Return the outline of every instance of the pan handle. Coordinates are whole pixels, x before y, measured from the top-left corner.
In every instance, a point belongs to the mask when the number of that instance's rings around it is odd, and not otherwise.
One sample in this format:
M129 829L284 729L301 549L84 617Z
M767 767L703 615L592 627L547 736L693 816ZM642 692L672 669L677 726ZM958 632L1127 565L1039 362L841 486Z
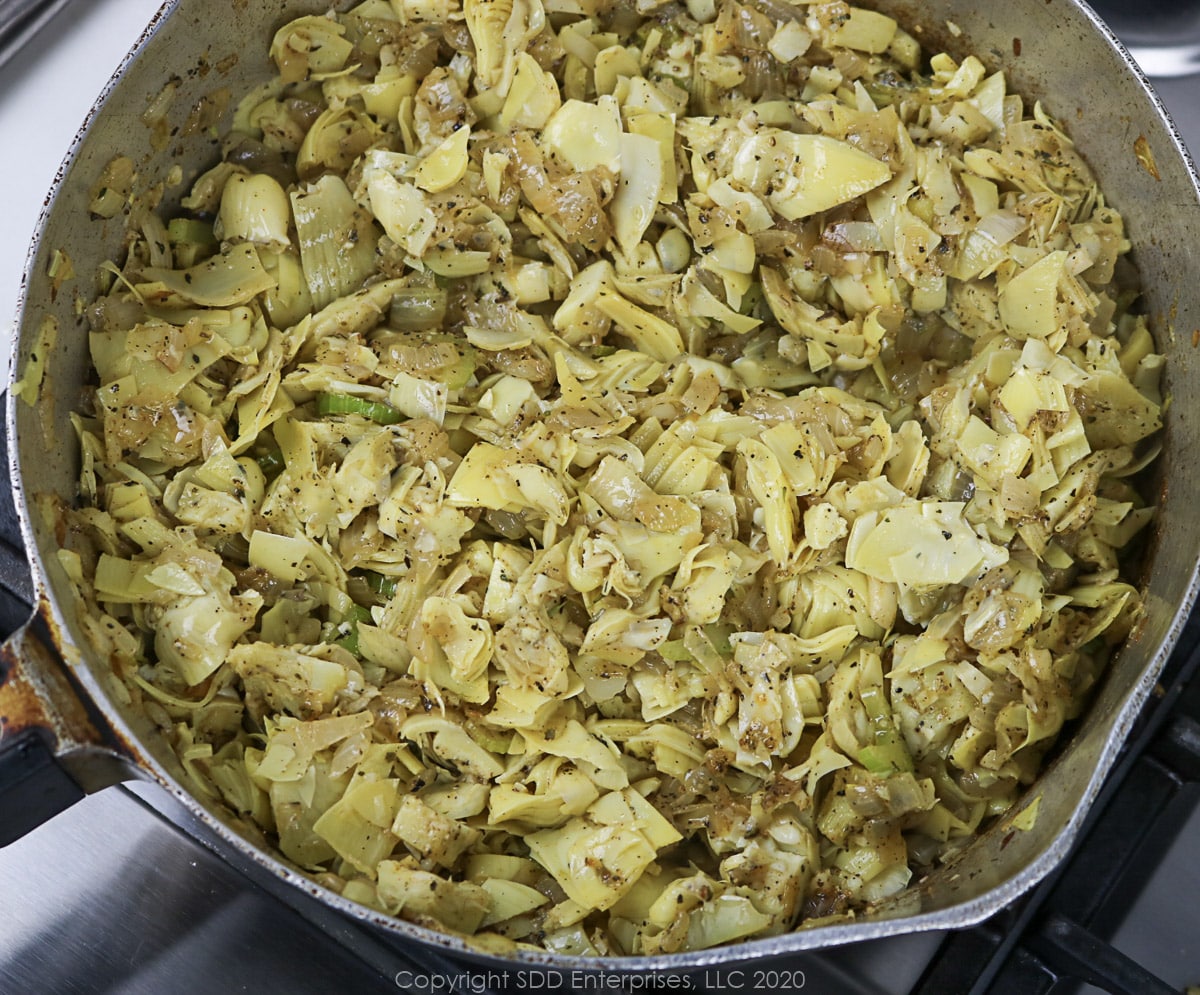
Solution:
M41 620L36 616L0 647L0 846L7 845L77 801L87 793L135 776L134 764L114 746L114 737L72 684L58 656L37 632Z

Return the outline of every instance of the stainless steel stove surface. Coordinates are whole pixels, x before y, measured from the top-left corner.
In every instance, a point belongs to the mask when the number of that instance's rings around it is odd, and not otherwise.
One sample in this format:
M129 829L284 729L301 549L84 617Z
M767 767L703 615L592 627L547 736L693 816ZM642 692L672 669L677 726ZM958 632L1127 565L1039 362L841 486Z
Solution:
M222 992L413 992L417 995L560 990L583 987L583 979L535 970L502 975L464 973L421 952L417 962L340 917L297 898L290 889L263 890L205 847L186 813L151 784L110 788L81 802L0 852L0 993L110 993L146 995ZM1164 680L1164 699L1151 708L1137 733L1144 742L1114 777L1076 857L1032 895L976 929L951 934L925 933L860 944L798 959L778 976L757 978L751 968L688 979L691 991L803 990L821 995L1076 992L1171 992L1200 982L1200 815L1196 779L1200 772L1200 681L1190 680L1200 656L1200 627L1194 619ZM3 238L0 243L0 352L7 358L12 313L28 240L59 161L93 98L157 8L158 0L75 1L0 69L0 148L5 149ZM1200 149L1200 2L1161 0L1136 7L1114 1L1097 5L1147 69L1192 147ZM23 586L20 552L3 540L13 538L12 511L0 498L0 634L19 624Z

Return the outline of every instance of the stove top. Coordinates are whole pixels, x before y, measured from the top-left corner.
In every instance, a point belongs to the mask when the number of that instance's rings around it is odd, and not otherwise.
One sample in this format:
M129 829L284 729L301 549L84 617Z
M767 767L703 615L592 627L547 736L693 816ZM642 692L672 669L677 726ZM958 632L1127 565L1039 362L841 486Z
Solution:
M251 885L236 866L213 854L187 813L152 784L133 784L98 792L0 852L0 992L109 993L131 995L225 991L472 993L578 989L583 980L549 970L471 975L420 952L420 964L355 925L288 889ZM977 928L953 933L922 933L854 945L795 959L775 973L736 968L689 980L690 991L806 991L834 995L980 993L1166 993L1200 982L1200 953L1194 897L1200 890L1200 788L1200 682L1191 679L1200 663L1200 620L1194 618L1163 680L1163 693L1143 717L1127 759L1110 780L1073 858L1029 896ZM5 237L0 240L0 363L7 363L16 296L28 239L61 157L92 100L158 7L158 0L121 0L117 3L73 3L0 69L0 137L5 148L22 150L5 171ZM1132 13L1117 0L1095 3L1148 71L1192 148L1200 149L1200 8L1194 0L1155 0ZM0 488L0 634L13 631L28 615L29 583L7 488Z

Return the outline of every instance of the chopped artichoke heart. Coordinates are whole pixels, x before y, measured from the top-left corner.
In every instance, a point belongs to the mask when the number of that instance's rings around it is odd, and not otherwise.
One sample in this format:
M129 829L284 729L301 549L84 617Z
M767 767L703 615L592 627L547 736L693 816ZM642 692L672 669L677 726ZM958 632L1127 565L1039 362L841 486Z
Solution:
M359 713L354 715L340 716L303 721L287 715L267 724L266 745L253 772L254 778L280 782L299 782L311 767L315 756L347 738L364 732L370 725L370 713Z
M541 831L526 837L531 855L552 874L569 897L586 908L608 909L621 898L655 860L660 849L683 838L632 789L605 794L590 806L583 816L572 818L559 829Z
M380 169L364 170L364 177L372 211L389 237L413 256L419 259L432 239L437 223L436 215L426 204L423 194L414 186L396 179L390 172Z
M462 508L489 508L496 511L519 512L528 509L557 524L566 524L568 511L568 496L562 485L547 467L522 461L517 454L486 442L479 442L474 445L460 464L449 484L446 496L450 506Z
M218 235L228 240L252 242L276 250L290 247L288 230L291 219L291 209L287 195L276 179L262 174L247 176L235 174L226 182L217 221Z
M33 406L40 396L47 365L56 343L59 330L59 322L53 315L46 315L40 322L35 336L33 348L21 369L21 376L12 386L14 395L22 398L27 405Z
M738 450L746 462L747 486L762 510L768 545L773 559L782 567L788 562L793 548L796 519L796 504L793 490L774 451L761 440L747 439L739 443Z
M1007 562L1009 551L982 538L974 532L964 516L962 503L906 499L900 506L880 512L871 511L856 518L847 541L846 565L875 578L906 587L934 587L963 583Z
M373 269L376 241L369 216L358 208L343 179L335 174L326 173L307 188L291 192L291 199L303 270L314 305L322 307L359 288Z
M393 376L393 382L388 393L388 400L392 407L411 418L425 418L439 425L444 423L450 391L447 385L433 380L417 377L399 370Z
M379 901L386 910L395 915L402 914L409 918L429 917L449 930L470 934L479 929L491 905L491 896L487 890L475 883L449 881L439 875L412 867L402 861L385 859L379 862L376 889Z
M812 43L812 36L798 21L788 20L779 25L768 44L768 49L775 58L781 62L788 63L793 62L807 51Z
M507 129L518 127L536 129L542 128L561 106L562 102L558 86L552 74L543 70L533 56L527 52L522 52L517 58L513 80L500 114L500 124Z
M490 794L489 805L492 822L504 824L511 821L535 827L557 827L571 817L582 815L599 796L601 790L585 772L556 759L541 770L542 764L538 764L531 773L531 779L536 773L537 791L531 791L508 784L494 786Z
M1045 255L1035 263L1009 279L1001 288L998 295L1000 317L1007 331L1015 337L1022 339L1034 338L1047 339L1059 328L1060 322L1058 311L1058 288L1064 274L1067 257L1066 250L1056 250Z
M264 700L275 710L302 717L310 717L328 709L349 680L347 669L342 663L293 648L258 643L237 645L228 654L229 663L241 678L248 697Z
M621 765L619 755L612 747L588 731L577 721L571 720L553 736L529 730L522 731L527 748L587 765L589 775L602 789L615 790L628 786L628 778Z
M276 32L269 53L279 68L280 78L285 82L298 82L316 75L336 72L344 66L354 47L351 41L344 38L346 27L333 18L326 16L307 16L290 21Z
M613 290L600 289L595 296L595 306L603 314L612 320L625 335L644 353L661 362L671 362L685 352L679 328L664 319L640 307Z
M441 717L419 715L407 719L400 728L401 736L406 739L416 739L423 736L430 736L429 751L442 762L451 764L468 774L484 780L494 779L503 772L503 767L495 756L478 743L462 728Z
M887 164L845 142L822 135L799 134L769 128L761 129L741 144L733 156L731 178L765 199L776 213L790 221L815 214L864 195L892 178L891 170Z
M508 92L517 69L517 57L531 40L539 34L546 25L545 11L540 0L464 0L462 10L475 50L475 68L484 87L497 89L502 96ZM450 15L448 9L445 14L423 17L422 20L441 20Z
M319 577L335 582L338 578L338 567L327 552L317 544L303 536L285 536L256 529L251 537L248 556L251 564L282 580L292 582Z
M622 251L632 254L654 217L666 179L661 145L652 138L630 133L622 133L619 137L621 172L618 190L611 207L615 234Z
M987 481L998 491L1005 477L1017 477L1022 473L1033 452L1033 444L1022 434L999 434L974 414L958 438L957 457L979 478Z
M275 288L275 279L264 269L254 244L243 244L234 247L188 269L182 271L147 268L141 272L146 282L139 285L139 292L146 298L154 298L160 295L171 294L188 303L209 307L227 307L246 303L257 295Z
M1013 416L1019 429L1024 431L1040 412L1055 414L1068 412L1070 405L1063 384L1050 375L1026 368L1015 369L1000 389L998 396L1006 411Z
M861 8L851 8L848 17L839 20L836 26L829 34L829 39L832 44L870 53L880 53L887 50L895 38L898 26L892 18L874 11Z
M626 123L629 133L654 140L659 146L658 162L662 172L658 194L659 203L672 204L678 200L678 172L675 160L675 124L673 115L663 112L645 111L632 116ZM626 150L622 144L622 161L624 170ZM628 111L628 102L624 107Z
M468 616L457 602L444 598L433 597L423 603L414 622L414 631L409 641L415 657L412 666L414 676L430 680L438 686L456 693L468 701L479 703L486 702L489 696L487 670L492 654L493 637L490 627L485 621Z
M469 127L463 126L453 132L451 136L445 139L420 162L412 172L414 183L423 190L432 193L437 193L453 187L465 174L469 163L468 148L471 132Z
M418 855L444 868L453 868L465 851L480 840L480 832L436 811L417 796L407 795L400 798L395 817L390 831Z
M253 625L253 619L262 598L248 595L232 599L213 593L194 596L186 596L168 604L158 615L156 623L155 648L162 662L174 669L188 686L195 686L207 678L223 664L236 641Z
M615 99L610 96L599 96L594 104L574 99L568 100L550 117L542 131L541 139L547 149L574 170L581 172L601 167L615 174L622 172L622 131L619 110Z
M480 885L489 895L491 902L488 912L480 923L481 929L524 915L548 903L550 899L534 888L519 882L494 878L481 880Z
M161 730L190 785L312 879L370 910L457 935L485 951L670 957L872 912L892 898L899 909L980 833L1033 820L1009 815L1147 607L1130 573L1157 509L1147 488L1169 405L1155 317L1139 300L1132 236L1067 135L977 55L923 51L917 37L939 36L850 1L359 0L278 26L264 67L271 77L240 98L224 135L214 130L227 94L220 88L193 110L185 129L211 138L222 160L177 191L124 155L98 169L83 197L122 257L85 276L57 249L45 273L58 311L71 304L92 366L71 419L77 499L41 497L34 509L63 547L57 559L91 660L109 665L105 686ZM47 315L20 356L21 399L48 400L62 317ZM173 82L151 103L154 143L165 152Z

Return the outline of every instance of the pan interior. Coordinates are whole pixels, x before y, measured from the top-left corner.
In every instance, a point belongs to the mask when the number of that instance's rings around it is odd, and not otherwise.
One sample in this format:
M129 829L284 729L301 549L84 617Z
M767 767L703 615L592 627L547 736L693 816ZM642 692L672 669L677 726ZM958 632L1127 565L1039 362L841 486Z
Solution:
M1027 797L1038 813L1015 833L1008 817L948 866L861 922L767 941L760 948L765 953L851 940L912 928L954 925L982 917L1032 883L1059 857L1147 692L1194 594L1198 538L1187 500L1196 491L1196 470L1182 455L1197 439L1193 330L1200 327L1199 281L1177 278L1196 269L1198 215L1194 178L1159 110L1099 27L1077 7L1023 3L983 11L968 3L879 4L903 23L922 23L927 47L984 53L1010 73L1013 87L1063 118L1112 203L1124 214L1145 285L1145 304L1168 359L1167 381L1170 394L1161 477L1161 511L1147 575L1147 612L1134 637L1118 657L1076 735ZM60 180L30 267L16 366L19 372L45 339L45 318L55 319L57 332L39 406L14 400L10 412L30 544L41 563L39 577L65 636L64 654L114 724L144 746L155 775L180 795L178 763L144 717L124 713L109 688L102 661L91 660L70 604L69 586L54 556L60 542L44 496L75 500L78 461L44 459L74 434L69 415L78 408L88 365L86 325L76 306L94 293L90 277L121 245L123 218L81 225L98 178L117 155L131 159L139 191L161 187L163 210L168 213L217 154L207 116L231 109L229 99L264 79L270 68L263 57L275 26L301 13L320 13L327 4L289 4L265 25L259 5L233 4L216 19L204 3L179 0L105 96ZM70 256L76 281L56 290L48 273L56 250ZM168 86L174 89L165 118L148 126L143 119ZM1079 105L1081 94L1104 93L1109 112ZM171 175L174 162L193 164L181 175Z

